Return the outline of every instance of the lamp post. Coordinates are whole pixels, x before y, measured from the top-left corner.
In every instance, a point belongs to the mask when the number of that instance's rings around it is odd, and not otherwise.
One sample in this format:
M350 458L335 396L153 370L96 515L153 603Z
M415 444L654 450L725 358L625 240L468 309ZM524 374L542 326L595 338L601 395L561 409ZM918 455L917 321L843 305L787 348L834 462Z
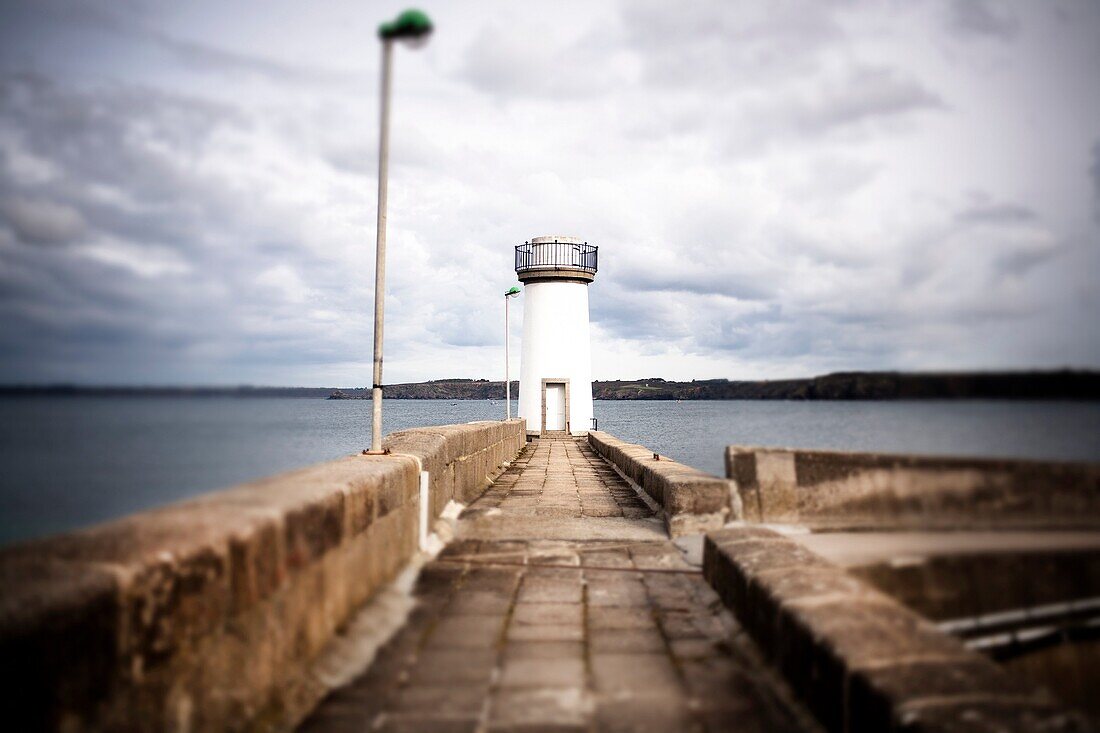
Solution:
M425 44L433 26L427 15L418 10L406 10L394 20L379 26L378 34L382 41L382 62L377 213L374 332L373 356L372 411L372 430L371 447L367 454L382 454L382 376L386 231L388 171L389 116L391 81L392 51L394 41L401 41L414 47Z
M518 287L514 286L504 293L505 305L505 376L506 398L506 419L511 420L510 405L510 383L509 360L509 299L516 297L522 292Z

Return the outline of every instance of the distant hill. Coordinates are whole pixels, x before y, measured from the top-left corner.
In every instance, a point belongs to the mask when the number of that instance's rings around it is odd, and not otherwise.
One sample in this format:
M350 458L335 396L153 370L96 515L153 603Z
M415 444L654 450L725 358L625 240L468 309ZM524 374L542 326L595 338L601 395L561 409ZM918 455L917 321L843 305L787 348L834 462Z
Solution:
M636 400L871 400L916 399L1061 399L1100 400L1100 372L1063 370L1042 372L953 373L852 372L831 374L807 379L752 381L732 381L724 379L672 382L657 378L641 380L596 382L593 386L595 398L609 400L631 399Z
M733 381L721 379L678 382L657 378L623 381L594 381L592 394L596 400L879 400L902 399L1067 399L1100 400L1100 372L1063 370L1043 372L951 373L849 372L804 379L753 381ZM386 385L385 396L394 399L503 399L503 381L469 380L437 380L421 383ZM370 390L337 390L330 399L362 399L370 397ZM518 397L518 382L512 382L512 395Z
M1061 370L1057 371L946 373L844 372L804 379L741 381L720 379L679 382L658 378L593 382L593 396L599 400L882 400L905 399L1051 399L1100 400L1100 372L1087 370ZM291 397L315 399L370 399L370 388L232 387L175 387L42 385L38 386L0 386L0 396L62 395L95 396L236 397ZM446 399L455 400L504 399L503 381L464 379L446 379L415 383L385 385L386 399ZM518 397L518 382L512 381L512 396Z
M463 400L504 399L505 395L504 381L497 381L462 379L447 379L416 383L385 385L384 394L386 399L442 399ZM328 399L371 399L371 390L367 388L346 390L333 390ZM518 398L519 382L514 380L511 387L513 399Z

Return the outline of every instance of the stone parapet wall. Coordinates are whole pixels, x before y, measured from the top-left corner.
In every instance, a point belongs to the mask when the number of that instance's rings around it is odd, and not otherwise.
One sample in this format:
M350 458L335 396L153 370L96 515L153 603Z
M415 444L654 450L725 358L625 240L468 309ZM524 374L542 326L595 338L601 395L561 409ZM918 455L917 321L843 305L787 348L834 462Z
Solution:
M509 461L522 450L526 442L526 431L515 426L525 424L523 420L514 419L506 422L489 421L458 425L449 425L412 429L391 434L383 441L383 447L396 454L415 456L421 463L422 469L429 473L431 484L431 517L437 517L450 500L468 504L486 489L505 461Z
M420 520L421 466L429 475L430 516L436 516L449 499L468 500L485 489L494 474L524 446L523 420L409 430L390 436L386 443L394 455L352 456L268 478L79 531L8 547L0 551L0 682L8 700L7 723L11 730L228 730L286 728L326 691L309 670L322 651L362 604L411 560L417 551Z
M933 624L787 537L765 528L746 526L724 529L707 535L704 548L704 575L722 599L827 730L845 733L903 731L1038 731L1061 732L1093 730L1090 722L1078 714L1060 707L1046 692L1009 674L983 655L967 650L960 641L939 631Z
M731 446L726 449L727 476L735 482L748 520L773 523L800 523L819 529L865 528L914 528L973 529L978 527L1061 528L1100 528L1100 464L1071 463L781 449Z
M656 460L654 452L642 446L624 442L603 431L593 431L588 434L589 442L595 450L646 492L662 509L669 534L674 537L719 528L731 518L740 518L740 502L729 481L706 473L663 456Z

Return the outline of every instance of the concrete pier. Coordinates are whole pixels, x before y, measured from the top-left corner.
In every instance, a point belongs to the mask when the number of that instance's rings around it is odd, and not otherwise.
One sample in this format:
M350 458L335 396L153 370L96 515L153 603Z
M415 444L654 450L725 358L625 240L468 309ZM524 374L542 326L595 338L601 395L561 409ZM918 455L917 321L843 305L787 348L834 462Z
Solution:
M363 675L325 700L302 726L302 731L503 731L507 730L754 731L814 730L814 723L758 660L757 650L700 574L668 536L658 512L584 438L558 438L535 441L461 516L458 540L422 571L416 592L419 608Z
M312 731L940 731L956 733L1079 733L1095 730L1100 616L1100 467L729 447L727 478L712 476L602 432L525 441L526 424L516 420L410 429L387 437L388 455L350 456L93 527L0 550L0 682L13 698L8 727L19 730Z

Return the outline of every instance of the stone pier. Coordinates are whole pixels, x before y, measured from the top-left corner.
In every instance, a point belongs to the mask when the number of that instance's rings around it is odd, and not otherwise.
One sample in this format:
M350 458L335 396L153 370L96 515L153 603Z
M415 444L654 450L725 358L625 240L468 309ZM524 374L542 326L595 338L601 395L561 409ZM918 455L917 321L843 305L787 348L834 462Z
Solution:
M726 478L709 475L601 432L528 441L523 420L418 428L387 437L388 455L353 455L73 532L0 549L0 684L12 701L5 718L10 730L327 731L774 731L1000 733L1085 733L1096 729L1095 681L1100 675L1100 466L870 455L730 447ZM450 541L434 558L432 532Z
M755 647L679 547L669 540L658 507L653 506L582 438L561 438L535 441L460 517L457 540L422 570L416 590L418 605L409 620L358 679L331 694L302 725L302 731L499 731L522 730L587 731L790 731L815 729L815 724L759 661Z

